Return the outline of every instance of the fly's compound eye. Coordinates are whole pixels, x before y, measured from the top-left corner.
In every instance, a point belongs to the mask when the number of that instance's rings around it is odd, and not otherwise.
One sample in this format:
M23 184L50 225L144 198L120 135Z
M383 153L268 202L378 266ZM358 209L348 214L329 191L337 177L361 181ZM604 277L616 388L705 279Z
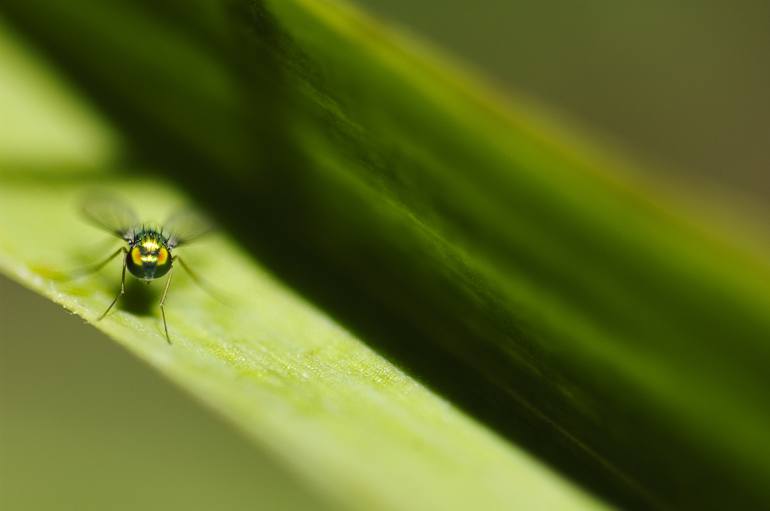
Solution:
M158 252L157 257L157 265L161 266L166 264L169 256L167 248L161 247Z
M131 258L134 264L138 266L142 266L143 264L141 251L139 247L136 246L132 248L131 253Z

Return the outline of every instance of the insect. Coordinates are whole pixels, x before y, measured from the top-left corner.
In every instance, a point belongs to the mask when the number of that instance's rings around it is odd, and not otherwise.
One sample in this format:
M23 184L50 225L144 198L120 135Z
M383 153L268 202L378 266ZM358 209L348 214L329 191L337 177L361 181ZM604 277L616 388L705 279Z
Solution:
M104 260L90 268L79 272L77 276L93 273L98 271L121 254L123 258L120 290L104 312L99 316L98 320L104 319L125 292L126 270L134 277L147 283L165 276L166 280L159 305L161 312L166 340L171 344L165 313L165 304L174 269L177 262L198 285L205 289L205 285L180 256L172 254L174 250L195 240L212 230L212 225L205 217L190 210L181 211L169 217L162 226L140 223L133 209L118 198L106 195L93 195L82 202L82 214L92 224L122 239L127 244L117 250Z

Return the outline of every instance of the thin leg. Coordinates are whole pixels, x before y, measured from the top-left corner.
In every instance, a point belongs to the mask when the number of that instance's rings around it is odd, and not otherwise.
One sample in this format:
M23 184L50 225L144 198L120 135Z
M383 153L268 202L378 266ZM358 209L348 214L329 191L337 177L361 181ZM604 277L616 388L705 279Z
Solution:
M165 303L167 296L168 291L173 273L174 268L173 266L169 271L168 276L161 299L160 304L160 308L161 310L165 333L168 344L172 344L171 343L167 327L165 312Z
M175 256L173 259L174 262L179 262L183 268L192 279L199 287L210 295L217 300L227 305L227 300L218 293L213 290L211 286L197 275L184 261L180 256Z
M70 275L69 279L72 280L88 275L95 273L100 270L120 254L122 253L126 254L127 250L125 247L121 247L100 263L77 270Z
M125 293L125 282L126 266L127 262L124 257L121 278L121 286L120 291L113 300L108 307L97 320L97 321L101 320L108 314L111 309L116 303L121 296ZM120 250L124 251L127 249L123 248Z

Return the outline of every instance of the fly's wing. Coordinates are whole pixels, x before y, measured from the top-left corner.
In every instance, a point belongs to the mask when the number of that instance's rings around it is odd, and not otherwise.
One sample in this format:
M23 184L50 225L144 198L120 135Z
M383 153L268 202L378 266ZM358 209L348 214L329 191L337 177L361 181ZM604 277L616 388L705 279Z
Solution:
M81 207L81 211L83 215L90 223L111 233L125 240L131 240L132 236L132 228L138 224L138 219L133 209L117 197L106 194L96 194L86 197L83 201Z
M168 239L168 245L172 248L187 244L211 232L214 228L213 222L207 217L201 213L192 209L183 209L171 215L164 224L162 229L163 233Z

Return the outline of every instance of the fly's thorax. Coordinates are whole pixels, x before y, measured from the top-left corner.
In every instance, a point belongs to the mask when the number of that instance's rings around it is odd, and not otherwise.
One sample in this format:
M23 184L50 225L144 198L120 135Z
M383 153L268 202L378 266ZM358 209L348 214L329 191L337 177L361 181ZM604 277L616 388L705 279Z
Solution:
M145 280L151 280L164 276L171 268L173 260L168 241L160 232L153 230L149 230L137 233L134 239L129 245L129 250L126 259L126 265L130 273L136 277Z

